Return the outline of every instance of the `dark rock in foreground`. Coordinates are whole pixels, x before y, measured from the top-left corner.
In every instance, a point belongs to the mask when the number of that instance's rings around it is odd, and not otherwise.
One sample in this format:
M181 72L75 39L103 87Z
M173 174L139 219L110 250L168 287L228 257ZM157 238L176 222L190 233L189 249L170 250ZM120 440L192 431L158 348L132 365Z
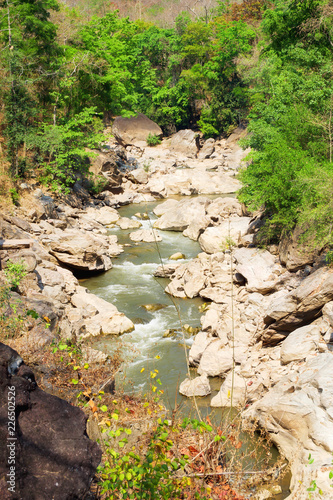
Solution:
M37 386L32 370L24 364L17 352L0 342L0 499L5 500L10 499L39 500L54 499L52 500L83 499L88 491L101 457L101 452L97 444L89 439L86 433L86 417L82 411L59 398L46 393Z

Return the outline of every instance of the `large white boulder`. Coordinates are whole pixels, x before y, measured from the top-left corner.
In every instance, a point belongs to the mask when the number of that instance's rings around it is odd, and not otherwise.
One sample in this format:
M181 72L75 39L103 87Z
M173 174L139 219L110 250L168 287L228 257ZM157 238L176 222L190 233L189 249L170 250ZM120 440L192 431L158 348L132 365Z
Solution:
M287 364L291 362L305 359L317 352L323 352L327 350L326 344L322 338L319 327L314 325L309 325L297 329L290 333L286 339L281 344L281 364Z
M206 206L211 202L206 198L199 197L195 199L185 199L178 202L177 205L172 206L169 210L165 211L163 215L154 223L154 227L162 230L183 231L189 226L192 221L204 219L206 211Z
M239 405L244 406L247 396L247 383L246 379L241 376L237 373L230 372L227 376L220 389L217 395L212 398L210 403L212 407L228 407L232 406L235 407Z
M194 341L190 349L189 354L189 360L190 366L198 366L203 353L210 343L214 340L208 332L199 331L195 337Z
M204 374L199 377L192 379L186 378L180 385L179 392L183 395L188 397L199 396L203 397L209 395L211 392L209 381L207 375Z
M162 241L162 238L160 234L156 231L152 229L143 229L136 231L132 232L129 236L132 241L137 242L157 242Z
M87 208L86 213L87 217L103 225L110 225L115 223L120 217L118 211L113 208L106 206L100 207L91 207Z
M235 250L234 255L237 264L236 267L236 271L244 277L247 282L246 287L249 292L268 293L274 290L279 280L279 276L283 273L283 268L276 260L275 256L265 250L261 250L256 248L240 248Z
M138 115L129 118L118 116L114 121L112 128L112 132L120 144L125 146L132 145L141 148L147 147L147 138L149 134L161 137L163 133L161 129L158 125L140 112Z
M311 486L311 482L315 481L318 488L322 490L321 498L332 499L332 492L330 474L332 467L333 441L333 356L330 352L315 355L302 366L288 374L275 384L264 397L252 405L243 415L244 419L250 421L250 426L255 422L268 431L272 440L291 464L292 479L291 484L292 494L287 498L305 500L309 498L309 493L307 489ZM313 461L309 464L309 453Z
M238 244L240 238L246 234L248 229L250 218L248 217L231 217L230 219L222 222L219 226L209 227L200 236L198 241L203 251L210 254L218 252L226 248L231 244Z

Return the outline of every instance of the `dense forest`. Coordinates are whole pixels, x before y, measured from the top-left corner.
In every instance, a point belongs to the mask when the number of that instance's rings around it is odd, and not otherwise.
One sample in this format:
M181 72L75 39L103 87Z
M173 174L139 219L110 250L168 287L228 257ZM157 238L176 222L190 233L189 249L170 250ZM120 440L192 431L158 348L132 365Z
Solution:
M213 1L179 2L177 11L174 2L107 2L95 0L59 3L55 0L1 0L0 5L1 135L3 139L2 154L14 179L33 175L56 191L70 185L75 181L75 173L86 168L87 148L97 147L102 138L102 129L117 115L130 116L141 111L158 123L167 136L182 128L193 128L206 137L228 136L239 123L248 125L250 133L244 145L252 148L249 167L240 174L244 185L239 196L251 209L265 209L266 219L263 241L271 241L298 224L312 231L321 244L332 244L333 201L332 151L333 145L332 115L333 101L333 0L245 0L241 2Z

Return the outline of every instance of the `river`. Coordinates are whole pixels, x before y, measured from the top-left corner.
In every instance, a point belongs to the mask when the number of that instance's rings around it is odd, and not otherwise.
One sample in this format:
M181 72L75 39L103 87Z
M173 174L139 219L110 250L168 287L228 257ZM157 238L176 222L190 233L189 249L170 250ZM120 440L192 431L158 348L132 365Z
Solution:
M153 384L163 392L163 403L169 409L174 409L177 404L181 413L187 416L191 414L193 418L197 416L191 400L180 395L178 391L179 384L187 377L187 367L184 348L188 350L193 341L193 337L186 335L185 346L180 332L182 323L196 328L200 326L200 306L204 304L202 299L175 299L163 292L169 280L153 277L154 272L160 264L175 263L168 257L177 252L183 253L186 258L177 262L182 263L196 257L201 250L198 243L183 236L181 232L167 231L159 231L163 241L156 243L133 243L128 236L134 229L122 230L116 226L109 230L110 234L116 234L119 242L124 245L124 252L113 260L113 268L108 272L85 280L83 285L96 295L110 302L134 322L135 330L120 337L104 337L95 341L94 347L110 354L119 348L126 361L116 378L117 388L122 387L125 391L145 394ZM156 217L152 211L159 202L129 205L119 208L119 216L137 219L136 213L148 214L149 220L140 220L143 229L150 229ZM219 420L230 416L230 410L216 409L211 414L210 400L218 391L221 384L221 378L210 379L212 394L204 398L197 398L199 409L202 416L210 414L210 418ZM288 474L280 482L282 493L273 497L277 500L283 500L289 493L288 488L290 478ZM155 384L148 374L157 369L159 374L154 380L160 379L162 385ZM244 434L243 439L248 452L255 444ZM158 304L162 307L155 311L147 311L143 306L149 304ZM176 330L180 333L174 338L164 337L166 330ZM276 450L272 449L274 463L278 455Z

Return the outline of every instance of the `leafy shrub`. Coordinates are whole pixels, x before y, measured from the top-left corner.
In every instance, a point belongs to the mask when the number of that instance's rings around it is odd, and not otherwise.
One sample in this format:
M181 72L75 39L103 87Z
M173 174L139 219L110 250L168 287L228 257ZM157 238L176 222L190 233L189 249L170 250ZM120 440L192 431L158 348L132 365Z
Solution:
M10 260L7 261L5 270L4 271L7 281L9 286L12 290L17 288L20 283L27 273L26 266L23 260L23 259L19 262L13 262Z
M157 135L149 133L147 139L146 138L147 145L152 147L157 145L160 144L161 144L161 139Z
M9 191L12 201L14 205L18 205L19 197L19 195L16 189L14 188L10 188Z

